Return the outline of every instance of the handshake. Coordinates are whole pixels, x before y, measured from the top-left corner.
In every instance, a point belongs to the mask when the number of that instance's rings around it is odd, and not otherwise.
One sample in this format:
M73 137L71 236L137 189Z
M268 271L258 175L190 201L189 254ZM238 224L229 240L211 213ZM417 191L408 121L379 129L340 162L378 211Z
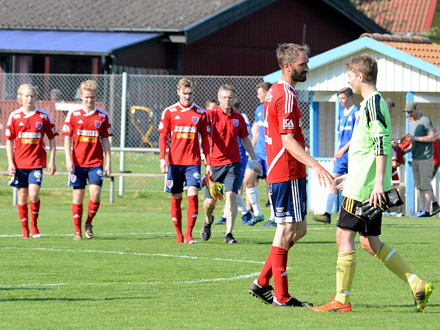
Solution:
M369 199L364 200L362 206L356 208L355 214L369 221L373 221L379 218L383 212L387 210L392 207L399 206L403 204L403 202L400 197L398 192L396 189L392 189L389 191L385 192L385 200L381 200L377 207L369 205Z

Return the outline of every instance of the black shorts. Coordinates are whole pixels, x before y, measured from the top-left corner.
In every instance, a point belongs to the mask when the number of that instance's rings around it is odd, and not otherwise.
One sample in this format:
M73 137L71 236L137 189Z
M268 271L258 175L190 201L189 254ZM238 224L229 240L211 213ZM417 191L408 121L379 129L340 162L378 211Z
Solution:
M344 196L341 206L337 221L337 226L341 228L348 229L357 232L363 236L379 236L381 233L382 215L377 219L373 221L369 221L355 214L356 208L362 206L361 202L345 197Z
M212 166L212 172L213 172L211 177L213 181L218 182L224 183L224 192L232 191L238 194L240 175L241 165L240 161L235 163L229 164L216 167ZM205 198L212 198L207 188L205 186Z

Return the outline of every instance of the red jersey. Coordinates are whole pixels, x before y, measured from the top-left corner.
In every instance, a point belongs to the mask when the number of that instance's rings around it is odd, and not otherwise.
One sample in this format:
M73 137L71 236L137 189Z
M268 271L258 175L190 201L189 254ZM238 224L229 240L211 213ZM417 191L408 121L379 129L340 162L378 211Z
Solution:
M435 142L433 143L434 151L433 156L433 160L434 166L440 165L440 141L438 133L436 129L434 127L435 138Z
M15 146L14 161L17 168L24 169L46 168L46 152L44 144L44 133L49 139L53 139L58 134L53 121L48 112L36 107L34 111L27 116L21 108L11 113L8 120L5 136L9 140L15 140Z
M305 142L302 128L301 113L298 104L297 97L293 87L286 82L280 80L270 88L265 98L264 108L265 124L265 138L267 150L267 160L268 166L267 183L276 183L299 179L306 177L306 170L305 165L295 159L284 147L281 138L281 134L293 134L294 139L305 149Z
M221 108L218 106L213 109L207 111L213 127L212 133L211 166L220 166L230 164L241 161L238 138L245 139L249 134L245 121L241 114L232 109L229 114L225 114Z
M211 126L206 111L194 103L186 108L178 102L163 111L161 120L159 126L158 131L167 137L171 132L171 141L169 151L167 157L167 163L173 165L182 165L186 166L193 165L201 165L201 158L199 142L199 133L202 138L202 146L206 159L206 164L210 166L210 150L208 136L211 136ZM165 156L166 143L160 145L161 158Z
M83 110L73 110L68 113L62 130L62 134L68 136L73 136L73 145L72 160L75 166L88 168L98 166L103 166L103 151L101 139L112 136L112 132L111 123L107 112L96 107L95 110L88 113Z

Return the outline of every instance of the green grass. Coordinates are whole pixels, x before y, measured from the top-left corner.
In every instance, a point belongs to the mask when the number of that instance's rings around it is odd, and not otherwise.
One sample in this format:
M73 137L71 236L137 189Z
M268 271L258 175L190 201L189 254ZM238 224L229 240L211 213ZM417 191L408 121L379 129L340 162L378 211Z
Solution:
M256 276L245 277L259 272L270 248L275 228L249 227L236 223L235 236L240 244L230 245L223 243L224 226L214 226L211 240L194 245L177 245L169 213L169 200L166 194L134 193L116 199L113 206L108 205L108 196L104 195L102 205L94 222L96 239L74 242L70 207L71 193L63 191L51 192L43 191L39 227L43 235L42 239L20 239L21 231L16 208L11 205L10 191L0 191L0 218L2 230L0 234L0 328L17 329L100 329L104 328L125 329L147 328L160 329L350 329L438 329L440 308L439 265L440 246L439 219L385 218L382 239L398 251L421 277L430 280L437 287L424 313L413 313L413 300L408 286L385 268L380 262L358 248L358 261L352 296L353 313L329 314L315 314L309 309L275 308L264 304L248 294L247 289ZM329 294L335 294L335 264L336 260L335 225L314 224L309 215L309 232L289 253L289 290L298 297L319 305L329 301ZM197 238L202 224L203 210L195 230ZM215 212L218 220L222 205ZM268 209L263 209L267 218L269 214Z

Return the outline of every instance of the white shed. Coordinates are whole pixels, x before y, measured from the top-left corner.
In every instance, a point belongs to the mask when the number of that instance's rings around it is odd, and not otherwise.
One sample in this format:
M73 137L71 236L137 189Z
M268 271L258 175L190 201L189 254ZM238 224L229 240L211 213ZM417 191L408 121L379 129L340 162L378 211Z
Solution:
M375 58L378 63L378 72L377 87L384 97L393 99L396 105L395 110L391 115L392 125L392 137L399 140L409 129L409 124L402 110L407 102L413 101L417 102L423 114L430 117L435 127L440 127L440 66L440 47L433 43L427 38L415 36L397 36L374 34L364 34L358 39L311 58L309 64L309 71L307 81L296 86L298 90L308 91L310 96L310 146L311 154L331 172L332 168L332 158L339 138L335 135L335 119L341 109L335 92L348 85L345 65L350 59L366 53ZM322 213L325 209L327 191L318 185L314 177L309 172L308 185L308 210L317 213ZM406 214L415 214L415 200L411 166L411 154L406 155L405 169L400 171L402 184L406 185ZM264 81L275 82L282 76L280 70L264 77ZM440 174L433 181L435 195L438 196ZM358 106L362 99L359 95L355 95L354 101Z

